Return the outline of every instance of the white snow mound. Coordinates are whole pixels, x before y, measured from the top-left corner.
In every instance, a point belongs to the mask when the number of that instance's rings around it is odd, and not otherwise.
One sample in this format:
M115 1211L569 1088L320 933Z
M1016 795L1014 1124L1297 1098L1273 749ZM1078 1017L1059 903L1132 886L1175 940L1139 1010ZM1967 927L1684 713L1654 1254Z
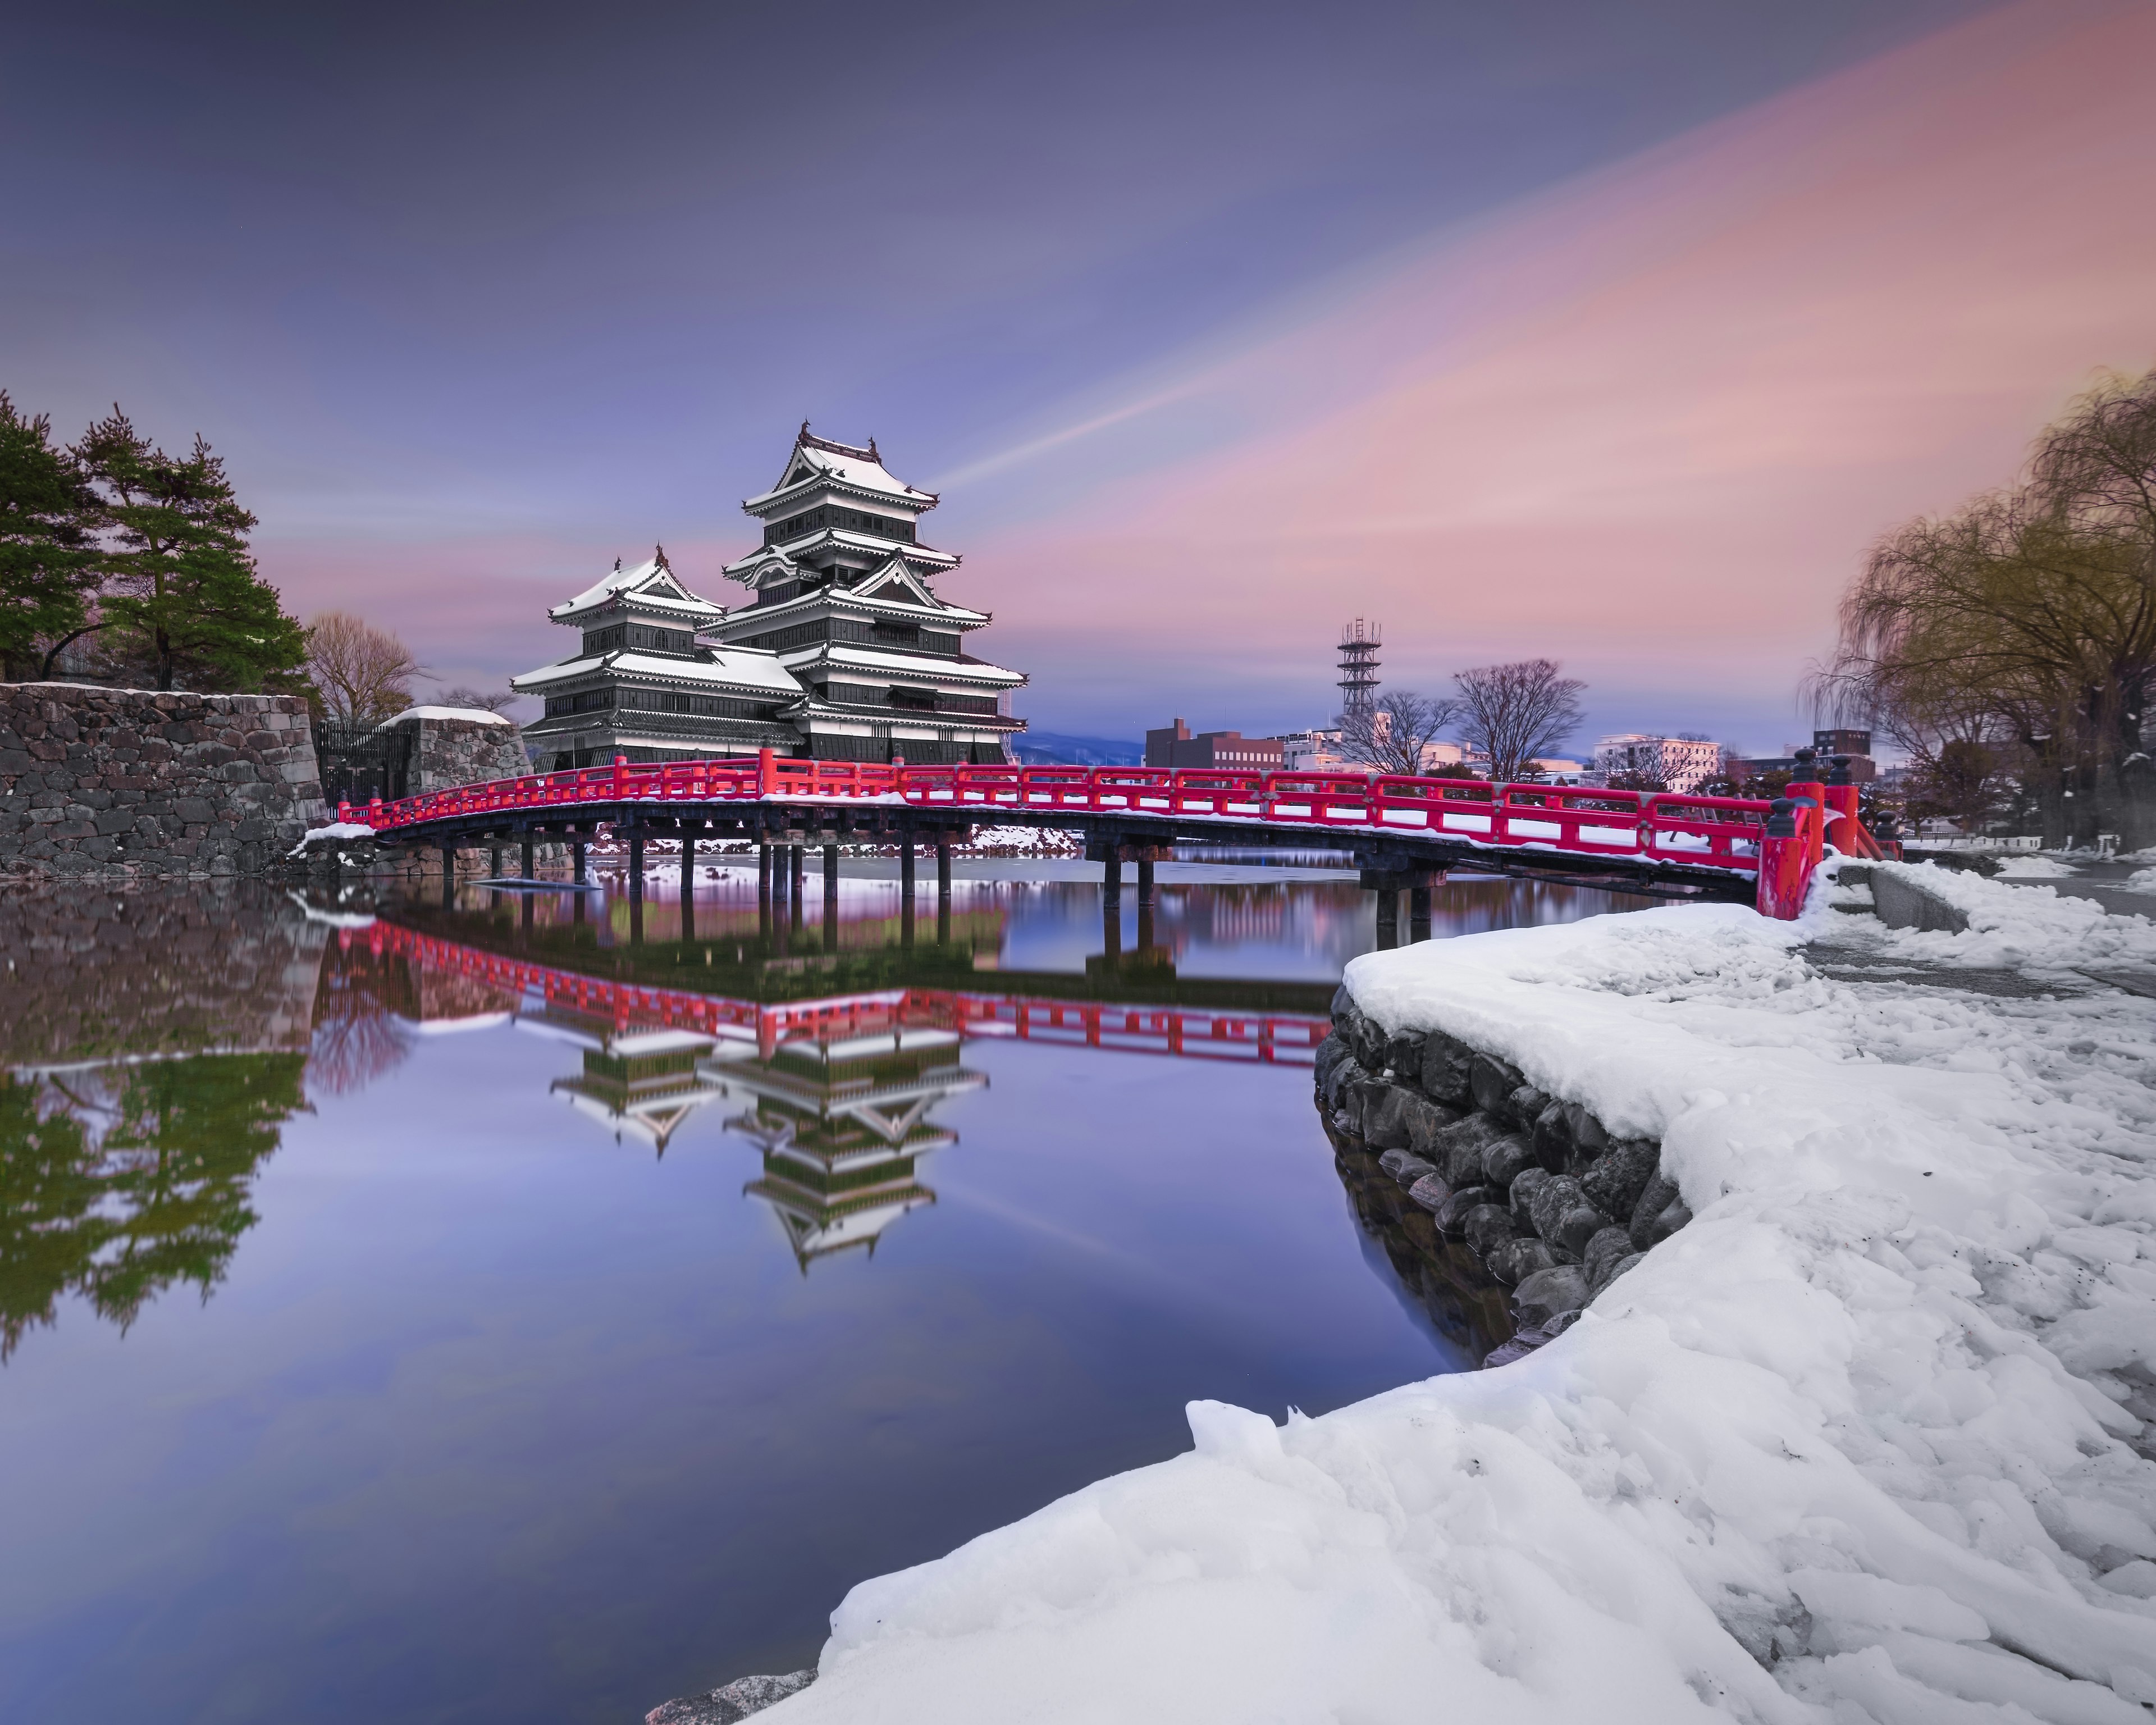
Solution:
M1416 1384L1314 1420L1193 1402L1194 1453L1099 1482L932 1563L857 1585L834 1615L816 1686L771 1710L774 1725L821 1721L1534 1722L1817 1721L2148 1725L2156 1683L2156 1037L2143 1002L2113 992L2040 1001L1825 977L1799 950L1805 939L1846 937L1820 902L1795 926L1732 907L1686 906L1427 943L1357 960L1348 979L1362 1007L1390 1028L1443 1029L1514 1061L1543 1090L1588 1105L1617 1132L1657 1136L1697 1219L1604 1293L1582 1322L1517 1364ZM1947 874L1941 886L1973 915L1966 935L1847 935L1932 965L2066 964L2092 947L2114 958L2156 953L2156 928L2041 890Z
M291 859L301 856L314 842L325 839L340 841L369 839L374 837L374 829L362 823L341 821L307 829L300 842L288 855Z

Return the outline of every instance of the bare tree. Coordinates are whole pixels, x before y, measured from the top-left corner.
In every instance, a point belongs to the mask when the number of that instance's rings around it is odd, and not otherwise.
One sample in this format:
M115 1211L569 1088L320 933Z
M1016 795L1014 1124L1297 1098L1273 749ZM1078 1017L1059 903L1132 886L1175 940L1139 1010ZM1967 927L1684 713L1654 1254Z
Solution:
M468 685L460 685L442 691L439 699L444 706L503 714L521 697L512 691L483 692Z
M1487 757L1491 778L1500 782L1517 779L1535 758L1553 753L1582 722L1584 714L1577 697L1587 686L1581 680L1561 677L1557 662L1539 659L1473 669L1455 675L1460 690L1459 735L1471 750Z
M1981 786L1979 755L2020 763L2050 843L2093 844L2101 830L2120 832L2130 849L2156 838L2156 771L2141 740L2149 696L2156 688L2156 372L2138 379L2108 378L2037 439L2025 484L1978 498L1947 518L1912 521L1884 538L1844 599L1838 655L1811 685L1820 712L1870 720L1924 757L1912 738L1954 747L1958 764L1942 781ZM1957 792L1952 798L1974 809L1983 796Z
M1417 775L1424 773L1424 758L1429 747L1456 718L1460 703L1449 698L1431 699L1409 691L1389 692L1372 706L1353 708L1341 716L1341 752L1349 760L1386 774Z
M349 614L331 611L316 617L309 627L307 667L331 716L350 723L379 722L412 706L411 679L424 670L401 640Z

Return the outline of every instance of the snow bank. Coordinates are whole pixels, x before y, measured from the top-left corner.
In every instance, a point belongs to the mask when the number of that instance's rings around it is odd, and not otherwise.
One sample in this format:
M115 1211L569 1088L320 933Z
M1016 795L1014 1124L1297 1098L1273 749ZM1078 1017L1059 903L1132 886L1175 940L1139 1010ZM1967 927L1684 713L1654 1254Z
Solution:
M2056 857L2026 854L2005 854L1996 858L1998 875L2015 880L2071 878L2082 873L2080 869Z
M1441 1029L1514 1062L1538 1088L1588 1106L1616 1132L1656 1137L1695 1215L1554 1343L1504 1369L1419 1383L1315 1420L1192 1403L1194 1453L1097 1483L933 1563L856 1586L834 1615L817 1686L772 1710L776 1721L1970 1721L2148 1725L2156 1679L2156 1466L2148 1458L2156 1399L2156 1043L2144 1004L2116 993L2046 1002L1826 978L1804 959L1801 942L1857 940L1944 965L2056 964L2147 949L2156 931L2048 892L1949 875L1933 885L1970 911L1967 934L1893 934L1815 906L1799 925L1771 924L1738 907L1687 906L1433 942L1357 960L1348 981L1363 1009L1394 1029Z
M374 838L374 829L362 823L341 821L307 829L298 845L287 855L295 859L303 855L310 847L318 841L341 841L366 839Z

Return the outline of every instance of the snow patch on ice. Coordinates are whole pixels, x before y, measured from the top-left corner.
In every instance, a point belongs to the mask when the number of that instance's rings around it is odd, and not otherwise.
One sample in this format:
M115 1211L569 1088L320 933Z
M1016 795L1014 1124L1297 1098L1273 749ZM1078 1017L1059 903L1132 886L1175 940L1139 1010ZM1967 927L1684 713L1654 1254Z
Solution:
M817 1687L781 1705L788 1720L1419 1720L1433 1716L1537 1722L2025 1720L2147 1724L2156 1681L2156 1037L2143 1003L2113 993L2038 1002L1834 978L1799 949L1832 932L1824 891L1794 926L1727 906L1683 906L1426 943L1356 960L1348 982L1362 1009L1390 1029L1441 1029L1515 1063L1538 1088L1591 1108L1614 1132L1656 1137L1696 1219L1603 1293L1580 1323L1514 1366L1414 1384L1315 1420L1192 1404L1193 1453L1097 1483L933 1563L856 1586L834 1615ZM1925 882L1969 913L1964 934L1876 934L1931 964L2058 966L2156 952L2156 928L2050 892L1927 869Z

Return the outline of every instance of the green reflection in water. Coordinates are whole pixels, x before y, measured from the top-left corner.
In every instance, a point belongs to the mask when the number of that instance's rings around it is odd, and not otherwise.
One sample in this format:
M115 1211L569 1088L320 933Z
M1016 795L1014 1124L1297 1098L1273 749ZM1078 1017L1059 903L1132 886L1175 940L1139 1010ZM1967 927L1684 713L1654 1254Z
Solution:
M149 1301L175 1282L193 1282L205 1296L223 1277L240 1237L257 1219L249 1202L255 1170L279 1147L282 1123L305 1105L300 1081L305 1057L295 1053L218 1055L0 1080L0 1358L5 1358L30 1327L52 1324L61 1297L78 1293L102 1317L126 1328Z

